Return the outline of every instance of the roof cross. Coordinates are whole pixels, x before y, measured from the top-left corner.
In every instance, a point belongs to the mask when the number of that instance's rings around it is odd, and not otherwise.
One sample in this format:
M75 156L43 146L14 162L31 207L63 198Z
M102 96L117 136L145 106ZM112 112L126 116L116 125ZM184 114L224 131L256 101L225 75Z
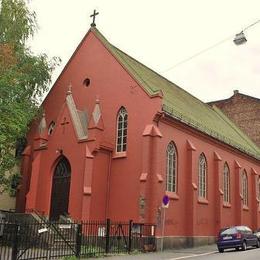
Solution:
M90 14L90 17L93 17L93 22L91 23L91 27L95 27L96 26L95 21L95 17L100 13L95 11L97 10L94 10L94 12L91 16Z

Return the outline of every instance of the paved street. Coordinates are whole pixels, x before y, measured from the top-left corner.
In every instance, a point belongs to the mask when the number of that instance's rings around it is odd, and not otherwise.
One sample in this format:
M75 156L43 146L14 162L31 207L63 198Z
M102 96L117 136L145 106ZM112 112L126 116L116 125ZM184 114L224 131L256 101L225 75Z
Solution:
M195 256L194 259L195 259L206 260L228 260L232 259L239 260L256 260L260 259L260 249L250 249L246 251L238 251L238 252L233 250L227 251L221 254L222 253L218 253L206 256L202 256L195 258ZM173 260L175 258L171 259ZM188 259L193 259L191 258Z
M228 250L223 253L218 253L214 244L210 246L206 246L194 248L185 249L181 249L161 252L130 255L125 255L111 256L103 258L96 258L100 260L102 259L111 260L161 260L159 259L166 260L177 260L186 259L193 260L191 259L210 260L228 260L232 259L239 260L256 260L260 259L260 249L251 248L246 251L242 251Z

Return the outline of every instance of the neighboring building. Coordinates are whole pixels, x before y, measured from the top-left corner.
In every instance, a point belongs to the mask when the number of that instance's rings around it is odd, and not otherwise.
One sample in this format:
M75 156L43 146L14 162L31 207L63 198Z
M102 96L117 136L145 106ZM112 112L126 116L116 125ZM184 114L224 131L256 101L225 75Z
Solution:
M10 185L8 188L3 186L2 184L0 187L0 212L1 210L10 211L14 211L16 207L16 191L17 185L13 182L15 182L15 178L13 178L19 175L15 174L13 174L19 172L19 167L17 164L11 171L6 173L6 177L11 178Z
M1 210L10 211L14 211L16 208L16 194L17 190L19 191L20 185L19 187L20 171L20 165L18 164L9 171L7 171L5 177L11 180L10 181L10 182L8 187L7 187L3 185L0 186L0 212ZM26 140L24 139L19 139L17 142L15 151L14 149L13 152L13 156L17 159L21 159L22 153L26 146Z
M227 99L216 101L209 102L210 105L216 105L220 109L234 122L260 147L260 99L243 94L239 93L236 89L233 96Z
M0 187L0 210L4 210L8 211L16 209L15 208L16 200L15 201L15 196L10 196L8 192L4 192L2 187L1 189Z
M35 122L28 134L28 144L23 154L22 170L23 174L23 182L19 191L17 210L35 209L52 219L58 219L60 215L69 214L74 220L102 220L107 218L123 221L131 219L137 222L157 223L156 235L160 240L163 215L162 201L163 195L168 195L171 203L165 213L165 247L172 247L181 244L194 244L214 242L216 234L221 227L244 224L254 228L260 227L259 199L260 195L260 149L218 109L202 102L109 43L95 27L91 27L60 75L42 105L44 113L40 122Z

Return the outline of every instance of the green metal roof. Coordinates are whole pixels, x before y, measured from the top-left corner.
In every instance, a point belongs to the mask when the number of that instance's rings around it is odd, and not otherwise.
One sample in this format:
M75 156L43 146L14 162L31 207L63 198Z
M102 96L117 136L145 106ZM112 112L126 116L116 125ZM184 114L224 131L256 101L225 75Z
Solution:
M192 127L245 153L257 159L260 159L260 148L245 134L232 122L215 106L212 107L201 101L173 83L169 81L144 65L109 43L99 31L93 26L91 30L129 73L132 75L148 94L153 95L163 92L163 105L162 110L169 115L174 118Z

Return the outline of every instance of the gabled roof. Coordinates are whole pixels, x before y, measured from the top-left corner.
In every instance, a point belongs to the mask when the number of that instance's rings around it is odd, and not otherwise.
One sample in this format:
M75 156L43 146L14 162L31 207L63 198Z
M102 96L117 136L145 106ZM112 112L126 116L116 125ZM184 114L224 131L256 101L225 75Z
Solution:
M234 98L239 97L245 98L245 99L254 101L258 103L260 103L260 99L255 97L251 96L241 93L237 90L234 90L234 94L229 98L220 100L212 101L211 101L206 104L212 105L216 104L220 104L225 103L230 101Z
M174 118L208 135L233 147L257 159L260 159L260 148L250 139L215 106L212 107L201 101L173 83L169 81L144 65L117 48L107 41L107 40L94 26L90 29L120 63L148 94L153 95L163 92L163 105L162 110Z

